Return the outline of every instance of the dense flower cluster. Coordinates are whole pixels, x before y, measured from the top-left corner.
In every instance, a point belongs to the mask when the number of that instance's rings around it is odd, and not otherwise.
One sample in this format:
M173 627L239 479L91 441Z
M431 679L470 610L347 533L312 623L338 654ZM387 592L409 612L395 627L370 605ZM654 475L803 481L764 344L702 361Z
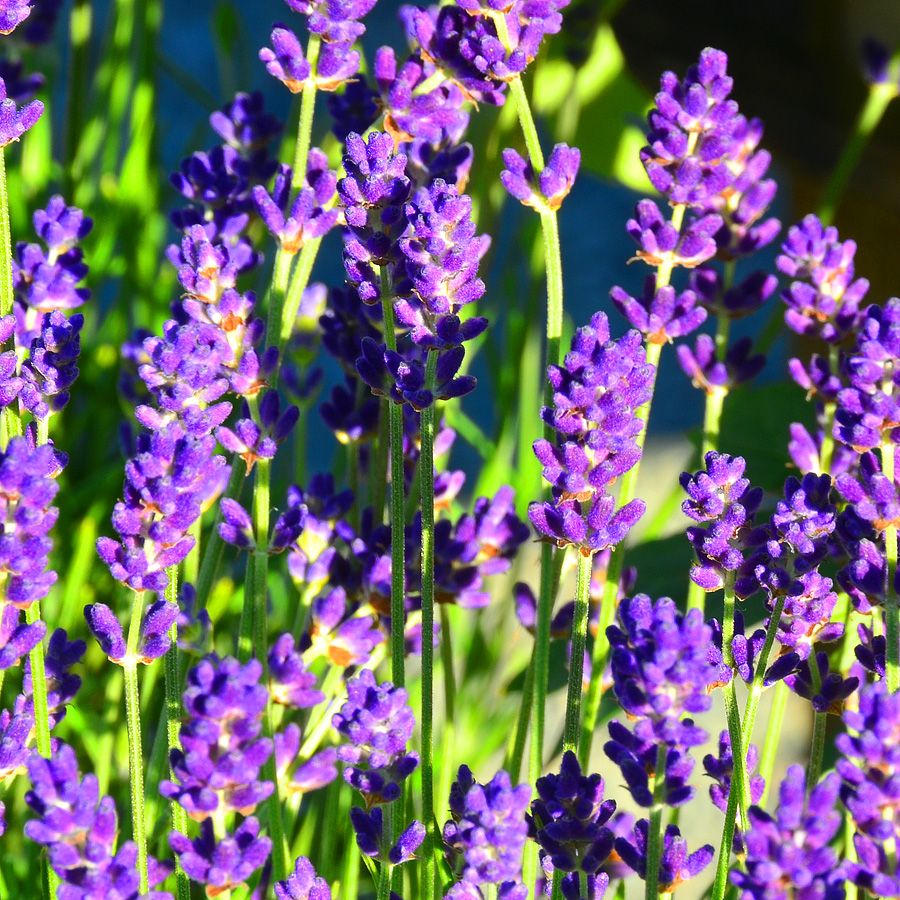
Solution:
M596 313L589 324L579 329L562 366L551 366L548 375L553 391L554 407L545 407L541 415L557 434L557 444L541 439L534 444L535 453L544 468L544 477L553 487L553 502L530 504L529 517L537 530L560 546L573 545L586 556L621 542L646 509L642 500L632 500L616 511L614 498L606 491L610 483L636 465L642 453L639 438L643 425L635 411L651 397L654 370L646 361L638 332L632 331L619 340L610 340L608 321L603 313Z

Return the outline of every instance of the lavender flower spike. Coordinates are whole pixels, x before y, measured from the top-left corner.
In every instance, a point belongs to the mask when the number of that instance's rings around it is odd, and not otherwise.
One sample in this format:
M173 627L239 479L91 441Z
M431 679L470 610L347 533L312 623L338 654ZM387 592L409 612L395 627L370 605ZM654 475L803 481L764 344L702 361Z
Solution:
M294 871L283 881L275 882L274 891L277 900L332 900L331 892L325 879L318 876L309 860L301 856L296 859Z
M11 142L19 140L24 133L35 125L45 109L42 101L36 100L29 103L20 110L17 107L15 101L7 96L7 89L4 81L0 77L0 148L7 146Z
M554 148L544 170L537 177L531 163L524 160L515 150L507 149L503 151L503 161L507 168L500 174L501 181L509 193L525 205L530 206L538 210L557 210L571 190L580 164L580 151L560 142Z
M27 18L31 12L32 4L29 0L3 0L0 3L0 34L7 35L13 32L17 26Z

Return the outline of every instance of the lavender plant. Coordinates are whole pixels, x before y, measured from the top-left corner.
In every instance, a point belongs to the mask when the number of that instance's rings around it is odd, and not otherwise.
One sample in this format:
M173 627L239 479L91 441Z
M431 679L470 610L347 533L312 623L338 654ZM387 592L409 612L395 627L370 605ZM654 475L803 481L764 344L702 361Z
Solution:
M407 49L368 46L382 20L374 0L287 0L257 63L264 93L243 77L222 103L159 48L160 0L117 0L104 39L92 40L92 3L74 0L69 15L68 79L53 62L58 2L0 2L0 692L0 892L58 900L170 898L586 900L607 896L785 898L899 897L896 750L900 680L899 498L894 447L900 431L900 299L871 302L869 280L856 276L856 245L829 222L867 138L898 89L897 60L882 48L867 48L869 97L819 208L782 233L761 122L739 111L725 51L707 47L685 74L663 73L634 162L654 189L620 225L650 273L639 286L603 284L611 300L562 303L566 221L576 224L597 159L571 144L562 122L535 120L556 72L569 65L575 98L584 73L558 55L581 27L566 0L471 0L399 10ZM645 515L658 486L646 489L651 405L676 403L662 351L667 343L706 404L693 458L671 489L685 516ZM797 421L781 423L777 477L735 422L753 405L752 379L772 372L771 340L734 334L736 320L782 302L771 320L798 338L787 366ZM210 111L211 146L192 140L163 197L154 174L163 161L154 118L160 70ZM809 726L804 766L776 767L788 701ZM238 14L222 11L217 30L223 61L247 38ZM510 249L510 233L536 211L531 264ZM680 556L654 583L652 556L673 545ZM608 66L612 34L603 23L591 66ZM764 736L755 728L765 693L773 697ZM693 827L703 819L722 831L716 846Z

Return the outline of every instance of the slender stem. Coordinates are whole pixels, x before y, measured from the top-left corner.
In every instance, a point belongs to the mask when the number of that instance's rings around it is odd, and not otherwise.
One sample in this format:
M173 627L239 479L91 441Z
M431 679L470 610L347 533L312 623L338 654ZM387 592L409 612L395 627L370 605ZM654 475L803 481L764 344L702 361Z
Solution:
M181 748L179 735L181 712L181 704L179 666L179 655L177 641L177 624L173 622L169 632L171 643L165 657L165 699L166 733L170 764L170 777L176 778L171 765L171 751ZM178 900L190 900L190 882L178 859L176 863L176 886ZM187 834L188 820L186 811L174 798L171 803L173 828L183 834ZM177 602L178 584L178 564L167 568L169 582L165 594L166 600L171 603Z
M821 771L825 746L825 736L827 720L827 712L821 712L815 711L814 723L809 764L807 770L807 793L811 792L817 785ZM821 688L821 679L815 652L811 652L807 661L809 665L814 694L818 694Z
M576 581L576 591L571 643L571 656L570 660L563 747L564 751L577 752L580 729L583 685L583 668L588 616L591 575L592 571L592 556L579 554Z
M35 733L37 750L42 757L49 759L51 755L51 748L48 705L48 696L46 680L43 642L39 641L32 650L30 654L30 660L35 721ZM40 620L40 602L34 601L26 611L26 620L28 624L34 624Z
M314 238L304 245L299 254L298 261L290 280L285 298L278 339L279 355L280 360L286 344L292 333L304 292L308 286L314 264L318 254L322 238Z
M12 250L10 224L8 188L5 164L5 148L0 148L0 318L12 314L14 295L12 269ZM22 433L21 425L15 403L7 406L3 411L2 416L5 434L3 436L3 450L9 439Z
M762 748L759 769L759 773L766 783L758 805L765 807L780 741L789 692L788 687L782 680L774 686L772 702L767 724L765 741Z
M13 287L12 264L12 253L8 189L5 164L5 148L0 148L0 317L12 314L14 296Z
M134 592L125 659L123 663L126 707L133 832L133 839L137 847L137 864L141 895L149 890L147 848L142 740L137 665L137 656L143 613L143 591Z
M456 683L453 663L452 636L450 618L447 604L439 604L441 631L440 648L443 671L445 714L442 740L443 750L441 776L438 795L441 802L445 802L449 794L452 772L452 760L455 749L455 740L456 736L455 725ZM514 780L517 776L511 776Z
M435 588L434 551L434 464L433 459L435 424L435 402L421 411L421 446L419 466L420 470L422 535L421 540L421 588L422 618L421 665L422 791L423 818L426 828L426 836L423 849L425 864L425 881L422 895L424 900L431 900L435 892L436 873L433 849L435 845L434 823L433 714L433 643ZM434 387L438 352L429 352L426 364L426 389L430 391ZM392 482L399 474L395 469L392 473ZM396 528L396 522L392 522L392 528Z
M730 789L726 808L725 821L720 845L715 877L711 896L711 900L723 900L727 888L736 818L739 802L740 791ZM732 780L732 789L734 784Z
M657 756L654 777L654 802L650 813L645 880L645 894L646 900L657 900L658 888L659 867L662 850L662 816L664 807L663 802L665 787L665 770L667 746L661 742L657 749Z
M396 687L405 685L405 647L404 642L405 620L405 524L403 465L403 412L402 405L388 401L391 471L390 492L391 556L391 645L392 679ZM381 271L381 286L385 341L388 349L397 351L392 289L388 270L385 266ZM430 515L433 522L433 466L432 455L426 463L423 437L423 449L419 465L423 472L427 467L431 485ZM423 609L423 668L425 664L424 647L429 647L429 655L434 656L431 641L432 630L426 631ZM425 497L426 483L422 480L422 496ZM423 541L426 511L423 507ZM423 542L422 565L425 566L425 551ZM424 430L426 416L423 410L422 425ZM429 617L433 623L433 610L429 610ZM428 364L433 365L431 358L434 354L429 354Z
M254 496L254 527L256 543L252 593L254 610L254 634L253 649L256 656L260 661L264 661L268 651L267 605L268 567L268 539L270 510L270 490L271 460L260 458L257 462L257 471Z
M895 53L890 64L892 74L887 83L871 85L869 94L847 142L824 190L819 212L819 217L825 225L831 224L847 185L871 136L881 120L892 99L897 96L896 69L900 54Z
M764 687L764 680L769 658L786 600L786 595L782 594L778 598L769 621L763 645L759 655L744 714L742 725L742 746L747 747L752 740L752 735L759 703Z
M607 661L609 646L605 636L607 627L614 621L620 579L623 568L625 548L624 541L612 548L601 604L597 638L594 642L591 679L586 699L579 748L579 760L585 768L589 760L594 730L596 726L602 692L602 681ZM643 448L652 404L652 397L662 344L650 343L647 347L647 363L653 367L653 383L651 387L651 399L635 412L642 426L636 441L639 448ZM618 505L623 506L635 498L640 461L622 476Z
M534 119L522 79L520 75L510 82L510 92L513 98L522 130L529 158L536 175L544 169L544 159Z
M730 571L726 576L724 587L722 630L722 651L723 663L732 672L732 677L723 689L732 748L733 766L732 791L736 782L739 799L739 806L742 822L746 822L746 812L751 803L749 781L746 771L746 752L742 734L735 690L735 664L733 656L734 619L735 612L734 573Z
M530 661L525 671L525 679L523 685L521 703L514 733L508 749L504 764L504 769L509 772L512 783L516 783L520 776L526 743L528 725L533 703L535 666Z
M317 34L310 34L307 49L307 58L310 68L310 74L307 80L302 93L301 108L298 126L298 135L294 158L292 187L296 191L300 190L305 182L308 154L310 146L317 88L316 84L317 64L321 42L321 37Z
M285 252L280 246L276 252L272 282L270 289L265 346L271 345L276 338L276 334L280 335L284 321L285 301L294 255Z
M896 524L891 524L884 531L885 549L887 566L886 577L885 627L886 653L886 679L888 690L893 693L900 690L900 611L895 583L898 559L897 528ZM888 442L882 448L882 471L892 486L895 480L895 460L893 443Z
M833 429L837 405L835 401L824 403L824 424L820 458L820 473L830 473L834 449L834 440ZM837 374L839 368L840 350L836 345L829 345L829 368L832 373Z

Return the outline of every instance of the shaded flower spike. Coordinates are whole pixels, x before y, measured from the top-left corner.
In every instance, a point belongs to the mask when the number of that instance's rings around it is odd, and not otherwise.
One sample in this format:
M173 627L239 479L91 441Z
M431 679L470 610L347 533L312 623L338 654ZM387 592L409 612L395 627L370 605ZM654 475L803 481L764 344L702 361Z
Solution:
M413 859L416 850L425 838L425 828L420 822L414 821L402 833L394 845L390 846L391 836L384 834L384 820L382 808L377 806L368 813L357 806L350 809L350 817L360 851L363 855L389 865L398 865Z
M526 783L513 788L508 774L501 769L486 786L475 781L468 767L460 766L458 778L451 788L449 800L451 819L444 825L443 838L450 855L452 867L464 881L474 885L482 883L498 884L516 879L520 875L523 851L528 831L525 815L530 800L531 788Z
M748 336L739 339L729 346L724 361L719 359L715 349L714 339L708 334L699 334L696 338L693 352L688 344L680 344L675 347L679 364L694 386L709 395L717 393L727 393L737 386L751 380L765 367L765 357L761 354L751 355L753 350L752 339Z
M799 766L791 766L780 788L778 810L774 817L755 805L748 812L750 827L745 836L746 856L746 872L735 869L731 872L731 880L738 887L740 900L787 900L792 896L841 900L845 895L843 883L846 873L830 843L841 824L841 816L834 808L840 780L833 773L812 789L806 802L804 770ZM800 887L796 894L792 886Z
M728 730L722 730L718 740L718 755L708 754L703 757L703 766L706 774L712 778L714 783L710 785L709 791L713 804L725 814L732 782L734 766L734 760L730 736ZM752 803L758 803L765 789L765 780L760 774L750 776L750 794ZM759 753L756 745L752 743L747 747L745 769L750 774L757 765Z
M39 620L31 625L21 622L21 610L9 604L3 604L0 614L0 671L8 669L29 653L43 638L46 631L46 624Z
M818 652L814 658L810 656L799 664L795 673L786 677L785 682L794 692L810 701L817 713L839 713L845 700L857 689L860 680L856 677L843 678L839 673L830 671L827 652ZM817 677L813 677L810 669L814 663L817 667Z
M170 832L169 842L183 869L191 880L207 885L207 896L212 897L229 892L245 883L257 869L261 868L270 854L272 843L268 837L258 837L259 824L256 818L252 816L243 821L233 834L226 833L217 841L212 820L208 818L200 824L200 835L193 841L176 831Z
M503 151L503 161L507 168L500 175L501 181L509 193L525 205L538 209L557 210L571 190L580 164L580 151L563 143L555 145L544 169L536 176L533 166L514 150L508 149Z
M605 826L616 809L615 801L603 800L604 782L599 775L584 775L574 753L568 750L563 756L559 775L551 774L538 779L536 785L538 798L532 802L530 815L525 815L529 825L529 836L535 839L551 859L554 868L569 873L597 874L613 849L615 835Z
M277 900L332 900L331 893L326 880L317 875L310 861L306 858L301 856L296 859L294 871L283 881L275 882L274 891Z
M24 133L35 125L45 109L42 102L38 100L32 101L20 109L18 109L14 100L8 97L5 83L0 78L0 148L7 146L11 142L19 140Z
M660 894L670 893L677 889L679 885L695 877L707 867L714 855L713 845L705 845L693 853L688 854L687 842L681 835L679 828L671 824L666 827L663 839L663 847L659 863L658 884ZM642 878L646 880L649 823L647 819L637 820L632 836L616 838L615 847L616 851L626 864Z

